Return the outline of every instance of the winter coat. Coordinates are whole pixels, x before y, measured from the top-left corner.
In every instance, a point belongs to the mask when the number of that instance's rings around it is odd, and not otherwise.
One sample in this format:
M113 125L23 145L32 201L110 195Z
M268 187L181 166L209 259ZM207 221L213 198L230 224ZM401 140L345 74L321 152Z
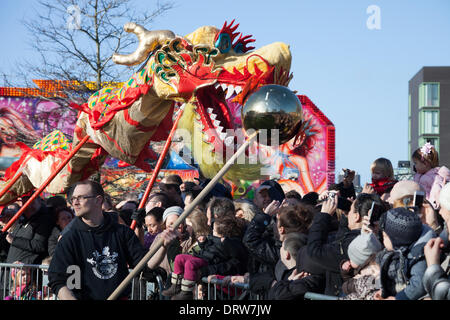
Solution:
M274 228L276 223L274 218L264 213L257 213L247 227L242 242L246 247L250 255L250 267L249 271L251 276L256 273L269 272L273 273L280 256L281 241L275 237Z
M265 298L272 299L270 296L271 295L270 291L275 280L277 282L287 280L290 275L295 268L287 269L284 263L279 259L277 263L273 272L269 271L253 274L249 277L250 287L252 292L261 296ZM303 246L306 246L307 242L307 235L303 233L300 233L303 242Z
M443 166L441 167L436 167L431 169L424 174L416 173L414 177L414 181L418 183L422 187L423 187L426 193L426 198L432 205L434 209L439 208L439 195L442 188L446 183L450 181L450 171L447 167Z
M422 234L419 239L408 247L407 246L396 248L392 251L384 249L378 253L376 258L377 262L380 266L380 276L382 293L382 297L394 296L398 300L418 300L427 294L422 282L422 279L426 269L426 262L424 252L424 247L429 239L436 237L431 228L423 224L423 229Z
M352 288L348 292L348 294L338 299L342 300L374 300L376 292L380 289L379 278L373 275L365 275L356 278L351 282Z
M342 270L343 279L345 280L342 286L342 293L346 296L338 298L342 300L374 300L375 293L381 288L380 277L380 269L375 260L377 254L374 254L369 257L365 263L352 272L346 272Z
M450 283L449 270L445 271L439 264L434 264L427 268L424 275L423 280L423 284L427 293L430 295L433 300L450 300Z
M306 292L310 292L321 293L324 288L324 280L325 278L319 275L311 275L304 278L292 281L288 280L283 280L276 283L270 290L268 295L270 300L303 300Z
M57 246L49 267L48 275L50 287L55 294L63 287L68 285L68 277L72 278L78 273L81 279L79 288L70 288L77 299L88 300L106 300L109 296L129 274L129 268L133 268L139 263L146 253L138 238L128 226L120 224L108 214L104 214L102 224L97 227L91 227L84 223L81 218L76 217L71 227L62 237ZM127 298L131 289L129 285L122 293L120 298ZM70 266L76 266L80 268L68 272Z
M194 256L201 258L207 261L208 265L203 267L200 269L201 277L218 274L219 275L244 275L247 271L248 253L245 247L239 239L226 237L222 240L218 237L209 235L204 242L199 242L200 251L194 254Z
M356 198L356 195L353 183L348 187L344 187L344 182L341 182L337 184L337 188L339 191L341 197L345 199L350 198Z
M56 226L53 228L48 240L48 252L49 256L53 256L59 238L61 234L61 231L59 227L57 226Z
M450 248L448 240L449 236L448 235L447 225L444 229L440 234L440 238L444 240L444 247L442 257L443 262L440 265L436 264L428 267L426 270L422 281L426 291L430 295L433 300L450 300Z
M55 224L46 206L42 205L40 209L28 219L23 215L12 232L13 240L10 247L6 261L8 263L13 263L16 261L26 264L40 264L45 257L48 256L48 239Z
M325 274L326 280L325 290L324 294L337 296L340 294L343 281L340 271L340 265L343 260L349 260L347 252L348 247L352 240L360 234L360 229L352 230L348 229L348 231L342 233L342 235L331 242L327 242L328 235L332 227L332 216L326 213L318 212L314 217L313 222L309 230L307 249L308 257L313 260L316 264L320 265Z

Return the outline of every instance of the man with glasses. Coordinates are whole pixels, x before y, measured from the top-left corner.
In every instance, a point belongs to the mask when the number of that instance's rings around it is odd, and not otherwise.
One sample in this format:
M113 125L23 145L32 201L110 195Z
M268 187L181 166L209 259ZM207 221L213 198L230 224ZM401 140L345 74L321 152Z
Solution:
M150 195L146 205L145 208L146 213L150 212L150 210L156 207L160 207L164 209L168 208L169 199L164 193L158 192L151 194Z
M106 300L109 296L127 276L130 268L135 267L143 257L146 252L133 231L128 227L118 223L111 215L102 213L102 206L104 195L103 187L95 181L79 181L72 190L70 200L76 216L70 230L63 235L57 246L49 268L49 286L57 295L59 299L67 300L81 299ZM173 241L174 237L169 234L164 240L164 246ZM122 292L122 299L127 299L131 288Z

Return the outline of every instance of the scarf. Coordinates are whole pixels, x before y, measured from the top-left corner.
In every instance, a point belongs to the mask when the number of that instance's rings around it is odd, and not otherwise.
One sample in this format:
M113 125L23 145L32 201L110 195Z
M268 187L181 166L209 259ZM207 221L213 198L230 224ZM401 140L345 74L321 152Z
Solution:
M397 181L396 180L392 180L389 178L384 178L382 179L372 179L372 184L370 184L374 189L376 193L380 196L387 192L389 192Z

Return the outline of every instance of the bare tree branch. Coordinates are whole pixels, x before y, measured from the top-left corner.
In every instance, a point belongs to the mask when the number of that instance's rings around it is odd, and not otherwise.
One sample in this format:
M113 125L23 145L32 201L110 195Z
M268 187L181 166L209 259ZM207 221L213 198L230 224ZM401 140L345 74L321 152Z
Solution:
M150 10L139 11L135 6L135 0L38 0L39 8L33 18L27 18L23 23L28 30L30 46L39 58L40 63L25 61L16 69L27 70L26 77L56 80L91 81L96 83L96 90L100 89L103 82L117 82L126 80L130 72L129 67L115 65L111 58L113 53L118 52L124 53L132 46L137 44L137 39L123 30L124 23L132 21L144 25L148 28L155 19L174 7L173 3L169 1L162 2L156 1L151 4L155 7ZM21 79L22 83L26 83L25 79ZM20 78L15 74L14 79Z

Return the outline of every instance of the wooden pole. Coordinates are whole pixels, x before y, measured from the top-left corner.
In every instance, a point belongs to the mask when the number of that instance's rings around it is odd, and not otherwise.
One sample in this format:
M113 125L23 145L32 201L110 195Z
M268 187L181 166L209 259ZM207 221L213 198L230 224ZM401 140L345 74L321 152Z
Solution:
M70 160L79 150L87 141L90 138L87 134L71 152L65 160L61 163L60 163L56 169L47 179L33 194L28 200L3 228L1 232L6 232L11 226L22 214L26 209L43 191L58 174L67 164Z
M248 139L225 164L212 180L207 185L193 201L186 207L184 211L175 222L172 227L173 231L177 228L212 189L231 167L236 159L241 155L258 134L256 130ZM160 248L163 244L163 239L160 237L153 247L141 260L136 266L115 290L108 298L108 300L114 300L118 298L120 294L128 285L133 278L137 276L139 272L143 269L151 258Z
M157 162L155 167L150 181L138 207L138 209L144 208L151 191L156 180L163 163L171 144L173 136L184 109L185 108L180 108L179 112L171 130L165 144L162 152ZM130 227L134 230L136 226L136 222L137 221L133 220Z

